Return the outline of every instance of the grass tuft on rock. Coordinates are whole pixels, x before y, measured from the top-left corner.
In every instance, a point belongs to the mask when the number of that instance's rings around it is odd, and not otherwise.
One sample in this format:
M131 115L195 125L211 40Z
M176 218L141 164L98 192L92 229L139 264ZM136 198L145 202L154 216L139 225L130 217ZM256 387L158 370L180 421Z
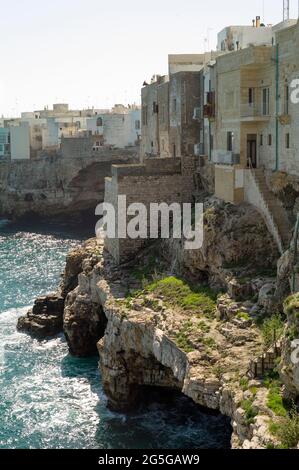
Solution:
M291 315L295 313L299 312L299 293L297 293L293 295L289 297L288 297L284 303L284 310L287 315Z
M159 280L155 281L148 285L146 289L147 291L156 295L162 296L164 301L172 306L181 308L187 311L198 311L203 314L209 316L213 316L216 310L216 303L217 295L210 288L199 286L200 287L191 286L181 279L172 276Z
M243 400L242 404L241 402L241 407L244 409L245 413L245 421L247 425L253 424L255 422L255 418L256 418L258 414L258 410L253 406L253 399L249 399L247 400Z
M273 315L271 318L267 318L263 323L261 327L261 331L265 347L269 348L275 344L281 337L283 333L284 329L284 323L280 315L278 313L277 315Z
M274 436L279 440L281 444L281 448L286 449L292 449L297 447L299 440L299 415L294 404L287 416L280 418L279 422L272 422L269 427L270 432Z
M281 390L282 390L282 383L280 379L278 371L275 369L268 373L264 379L264 386L269 389L267 400L267 405L272 412L277 416L286 417L290 408L290 403L283 398Z

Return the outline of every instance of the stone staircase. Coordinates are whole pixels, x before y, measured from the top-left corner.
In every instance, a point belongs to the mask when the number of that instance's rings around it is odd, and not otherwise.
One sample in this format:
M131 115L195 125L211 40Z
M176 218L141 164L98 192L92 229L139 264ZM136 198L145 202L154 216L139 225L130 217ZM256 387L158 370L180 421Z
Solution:
M262 214L264 218L269 230L272 234L277 244L281 254L289 248L292 234L292 230L285 210L280 202L269 188L266 181L263 170L259 169L250 169L248 171L250 176L248 184L252 186L250 190L245 192L247 201L256 206Z

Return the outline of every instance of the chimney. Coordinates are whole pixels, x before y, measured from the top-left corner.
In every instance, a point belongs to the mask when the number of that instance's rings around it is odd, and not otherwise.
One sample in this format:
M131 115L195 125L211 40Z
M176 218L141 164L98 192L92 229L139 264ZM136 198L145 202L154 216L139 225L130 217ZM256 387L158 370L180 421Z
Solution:
M261 19L260 16L257 16L256 19L256 28L260 28L261 23Z

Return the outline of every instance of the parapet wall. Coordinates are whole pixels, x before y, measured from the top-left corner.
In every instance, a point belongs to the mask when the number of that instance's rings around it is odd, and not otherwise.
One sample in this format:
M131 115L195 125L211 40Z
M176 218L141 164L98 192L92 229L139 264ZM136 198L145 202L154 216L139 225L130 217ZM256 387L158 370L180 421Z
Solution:
M105 185L105 202L110 202L114 207L117 215L119 209L118 200L118 196L125 195L127 207L133 203L141 203L145 205L149 214L149 208L151 203L166 204L191 202L194 187L195 161L195 157L185 158L185 162L180 159L156 159L146 160L144 164L134 165L116 165L112 167L112 178L106 178ZM116 237L115 239L105 239L105 246L117 262L121 263L133 257L149 240L139 239L134 240L127 238L120 238ZM118 232L118 217L116 223L116 229ZM126 220L131 220L127 215Z

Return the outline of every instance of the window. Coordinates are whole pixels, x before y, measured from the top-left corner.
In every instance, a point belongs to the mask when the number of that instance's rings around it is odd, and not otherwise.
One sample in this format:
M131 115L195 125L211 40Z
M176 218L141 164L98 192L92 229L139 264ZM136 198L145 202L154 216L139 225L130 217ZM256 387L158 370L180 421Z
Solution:
M135 130L140 130L140 120L136 120L135 123Z
M268 145L271 146L272 146L272 134L269 134L268 137Z
M173 101L173 111L176 112L177 110L177 101L175 98Z
M174 143L173 148L173 157L176 157L176 146Z
M147 106L143 106L142 111L142 123L145 127L148 123L148 108Z
M234 133L232 132L228 132L227 135L227 150L229 151L233 151L233 143Z
M289 149L290 149L290 135L288 132L285 137L286 144L286 148Z
M193 119L196 120L200 120L201 118L201 108L199 107L195 107L194 110L194 115Z
M284 114L288 115L289 113L289 85L287 84L285 85L284 96Z
M260 146L263 146L263 134L261 134L260 137Z
M262 113L264 116L268 116L270 113L270 89L268 88L264 88L262 92Z
M255 99L254 99L255 97L255 92L254 88L249 88L248 93L248 101L249 105L253 106Z
M103 120L100 116L99 119L98 117L96 123L97 127L102 127L103 125Z
M155 102L153 102L153 114L158 114L158 104Z

